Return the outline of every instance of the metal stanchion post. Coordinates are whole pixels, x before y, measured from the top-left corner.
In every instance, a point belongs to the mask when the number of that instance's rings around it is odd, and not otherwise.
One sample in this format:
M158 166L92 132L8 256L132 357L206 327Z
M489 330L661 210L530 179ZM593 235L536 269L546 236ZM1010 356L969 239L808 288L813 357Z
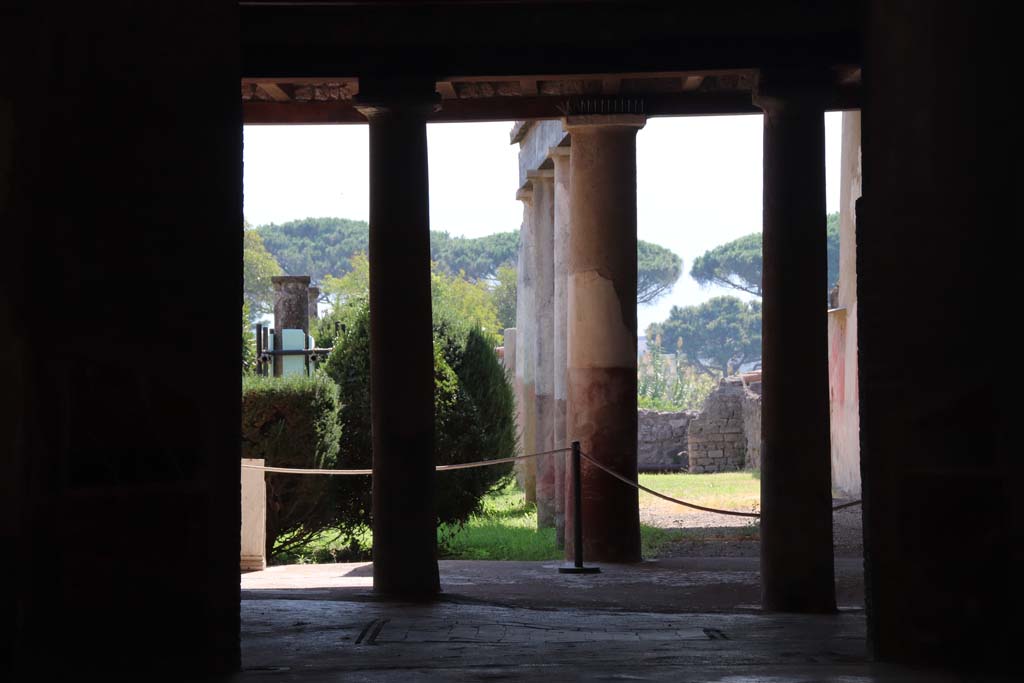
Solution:
M580 447L579 441L573 441L572 446L573 510L574 514L573 524L574 566L568 567L562 567L558 569L559 573L576 574L587 574L600 573L600 567L585 567L583 563L583 534L581 464Z

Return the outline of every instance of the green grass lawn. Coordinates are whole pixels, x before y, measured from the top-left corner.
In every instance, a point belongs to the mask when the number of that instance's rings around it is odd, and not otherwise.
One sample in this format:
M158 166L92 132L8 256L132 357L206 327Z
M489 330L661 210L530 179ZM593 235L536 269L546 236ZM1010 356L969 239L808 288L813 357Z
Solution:
M754 470L708 474L673 473L669 474L639 474L639 483L661 493L703 506L744 512L759 511L760 493L760 474ZM641 490L640 495L640 506L655 506L662 509L682 510L680 506L657 498Z
M520 560L529 561L562 560L563 552L555 547L555 529L538 529L535 505L525 503L523 495L512 482L485 499L482 513L473 517L461 528L444 525L438 533L440 559L487 560ZM757 472L731 472L718 474L640 474L640 483L665 494L702 505L734 510L749 511L756 508L759 500L759 482ZM274 564L369 560L368 549L372 540L370 532L366 530L354 546L341 543L328 531L301 552L285 558L275 559ZM646 558L657 558L670 544L690 537L699 539L699 534L686 530L673 530L641 525L642 554ZM686 510L641 491L640 506L674 510L685 519ZM756 535L756 527L751 527L749 532L740 531L743 536Z

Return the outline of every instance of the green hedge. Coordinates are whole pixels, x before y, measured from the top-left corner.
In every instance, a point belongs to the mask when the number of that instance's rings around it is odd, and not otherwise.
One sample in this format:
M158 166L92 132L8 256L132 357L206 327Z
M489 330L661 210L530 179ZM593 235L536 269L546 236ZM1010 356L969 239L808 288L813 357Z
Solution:
M435 464L452 464L511 455L515 448L514 409L511 386L494 350L494 340L482 332L447 320L439 320L434 323L435 421ZM349 320L344 334L339 337L323 370L338 384L342 405L339 415L341 429L338 459L340 468L372 468L372 447L369 384L369 312L364 304ZM490 491L504 484L512 472L511 463L489 467L440 473L436 475L438 524L460 525L480 509L482 498ZM334 477L333 485L340 531L351 538L361 530L371 525L371 480L363 477Z
M319 373L311 377L300 376L284 378L249 376L243 378L242 397L242 458L264 458L267 466L328 469L337 467L341 427L338 419L339 399L337 385L329 378ZM330 480L338 477L310 476L267 473L267 558L299 547L325 529L335 525L337 516Z

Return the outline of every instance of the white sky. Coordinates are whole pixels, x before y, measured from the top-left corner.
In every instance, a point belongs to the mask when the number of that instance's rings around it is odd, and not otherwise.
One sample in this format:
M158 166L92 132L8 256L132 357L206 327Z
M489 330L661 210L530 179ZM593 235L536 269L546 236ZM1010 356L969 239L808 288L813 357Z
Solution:
M722 293L742 294L733 290L700 287L688 274L693 259L712 247L761 229L762 119L759 115L718 117L654 118L637 135L638 238L670 248L683 258L684 273L672 291L655 304L638 308L638 333L642 333L649 323L666 319L672 306L697 304ZM246 126L244 132L244 214L252 225L311 217L369 218L368 131L365 125L340 126ZM520 229L523 206L514 198L518 180L518 145L509 145L510 122L462 124L432 124L428 126L431 228L469 237ZM832 113L825 116L826 148L827 211L838 211L841 114Z

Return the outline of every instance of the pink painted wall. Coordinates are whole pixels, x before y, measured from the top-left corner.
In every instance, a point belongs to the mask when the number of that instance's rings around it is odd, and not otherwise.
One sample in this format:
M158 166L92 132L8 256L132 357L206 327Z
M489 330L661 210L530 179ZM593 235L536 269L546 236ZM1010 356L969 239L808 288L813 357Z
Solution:
M859 436L859 408L857 322L856 228L855 201L861 196L860 111L843 113L840 206L840 271L838 308L830 310L828 320L830 392L831 450L833 487L846 495L859 496L861 487Z

